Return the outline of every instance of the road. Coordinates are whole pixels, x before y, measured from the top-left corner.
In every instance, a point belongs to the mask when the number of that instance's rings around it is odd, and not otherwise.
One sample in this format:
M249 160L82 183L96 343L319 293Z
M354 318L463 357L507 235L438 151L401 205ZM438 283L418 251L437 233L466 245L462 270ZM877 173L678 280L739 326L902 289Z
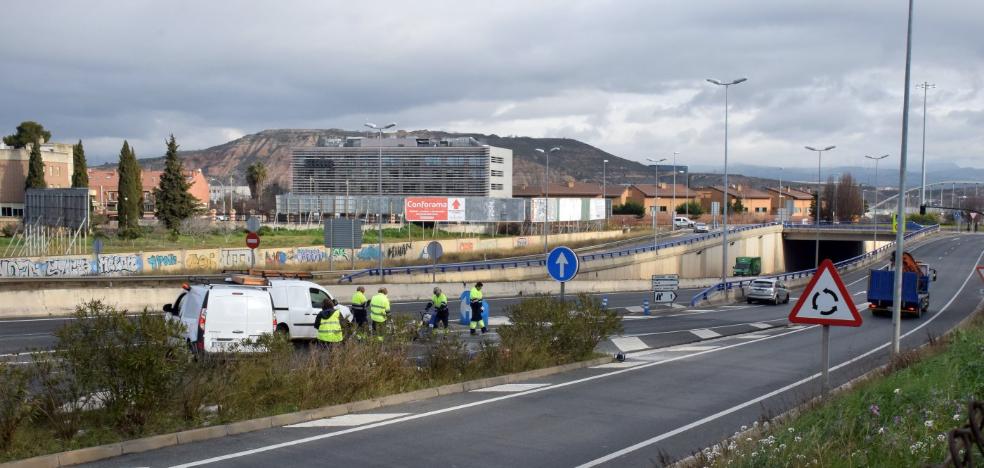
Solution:
M781 413L818 394L820 331L816 326L794 326L707 340L700 343L631 353L627 361L564 373L519 385L505 386L441 397L297 427L282 427L106 460L90 466L286 466L328 461L339 466L650 466L658 462L677 460L723 439L753 421ZM946 332L980 305L979 280L973 268L984 258L984 244L974 235L941 235L913 248L915 256L940 269L939 280L932 285L933 298L928 316L902 321L903 346L910 349ZM866 323L858 328L834 327L831 333L831 380L837 386L887 361L892 321L862 312ZM776 306L731 306L626 321L626 333L642 337L672 329L697 330L732 324L783 321L793 304ZM844 275L850 291L859 302L863 301L865 273Z

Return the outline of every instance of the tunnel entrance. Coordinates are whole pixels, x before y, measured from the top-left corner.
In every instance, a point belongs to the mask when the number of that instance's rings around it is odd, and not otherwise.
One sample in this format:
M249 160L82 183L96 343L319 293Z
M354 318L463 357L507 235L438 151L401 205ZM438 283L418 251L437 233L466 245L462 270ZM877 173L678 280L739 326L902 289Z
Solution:
M792 240L784 239L783 243L785 262L785 271L790 272L811 269L815 266L815 240ZM834 263L864 254L862 241L826 241L821 239L819 248L820 260L827 258L831 259Z

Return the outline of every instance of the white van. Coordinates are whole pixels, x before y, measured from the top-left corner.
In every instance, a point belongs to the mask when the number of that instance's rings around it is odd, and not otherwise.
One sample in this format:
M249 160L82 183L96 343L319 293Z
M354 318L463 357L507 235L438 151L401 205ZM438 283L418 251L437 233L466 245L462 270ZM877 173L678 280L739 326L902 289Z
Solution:
M193 351L208 353L230 351L255 351L256 349L243 345L249 341L254 341L264 335L273 333L277 325L270 294L265 288L228 284L197 284L186 287L173 304L166 304L163 309L168 319L179 321L183 324L186 342Z
M695 222L686 217L678 216L673 218L674 227L682 228L693 227Z
M327 298L336 299L323 287L313 282L294 279L270 279L268 283L278 324L277 331L287 333L291 340L299 340L316 339L317 331L313 326L315 318L321 310L322 301ZM352 321L352 314L347 306L340 305L342 317L348 321Z

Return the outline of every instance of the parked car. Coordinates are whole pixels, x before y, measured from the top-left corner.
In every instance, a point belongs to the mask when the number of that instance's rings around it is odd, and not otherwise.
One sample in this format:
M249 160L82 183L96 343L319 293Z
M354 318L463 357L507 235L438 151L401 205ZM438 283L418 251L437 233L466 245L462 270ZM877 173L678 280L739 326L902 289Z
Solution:
M790 299L790 293L785 283L777 279L771 278L762 278L751 281L753 282L747 287L745 292L747 303L751 304L757 301L770 302L777 305L781 303L788 303Z
M236 351L248 352L258 350L249 344L264 335L273 333L277 325L270 293L262 288L232 284L194 284L186 287L173 304L165 304L163 309L168 319L180 321L184 326L184 336L186 343L193 351L206 353Z
M269 279L268 283L278 324L277 331L287 333L290 339L297 340L316 339L317 331L313 326L315 318L320 311L322 303L325 298L336 299L323 287L313 282L296 279ZM346 320L351 321L353 317L348 307L341 305L341 316Z
M693 227L695 222L686 217L676 216L678 217L674 217L674 227L683 227L681 228Z
M709 232L709 228L706 223L698 222L694 224L693 231L695 233L707 233Z

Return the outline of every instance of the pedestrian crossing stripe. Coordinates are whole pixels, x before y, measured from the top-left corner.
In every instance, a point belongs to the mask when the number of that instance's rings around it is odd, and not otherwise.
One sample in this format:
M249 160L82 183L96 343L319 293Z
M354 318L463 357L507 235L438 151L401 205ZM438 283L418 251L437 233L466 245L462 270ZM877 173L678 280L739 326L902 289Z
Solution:
M367 414L348 414L329 418L325 418L286 426L288 428L305 428L328 427L350 427L364 425L408 415L412 413L371 413Z
M531 383L527 384L506 384L473 390L473 392L520 392L534 389L549 386L549 383Z

